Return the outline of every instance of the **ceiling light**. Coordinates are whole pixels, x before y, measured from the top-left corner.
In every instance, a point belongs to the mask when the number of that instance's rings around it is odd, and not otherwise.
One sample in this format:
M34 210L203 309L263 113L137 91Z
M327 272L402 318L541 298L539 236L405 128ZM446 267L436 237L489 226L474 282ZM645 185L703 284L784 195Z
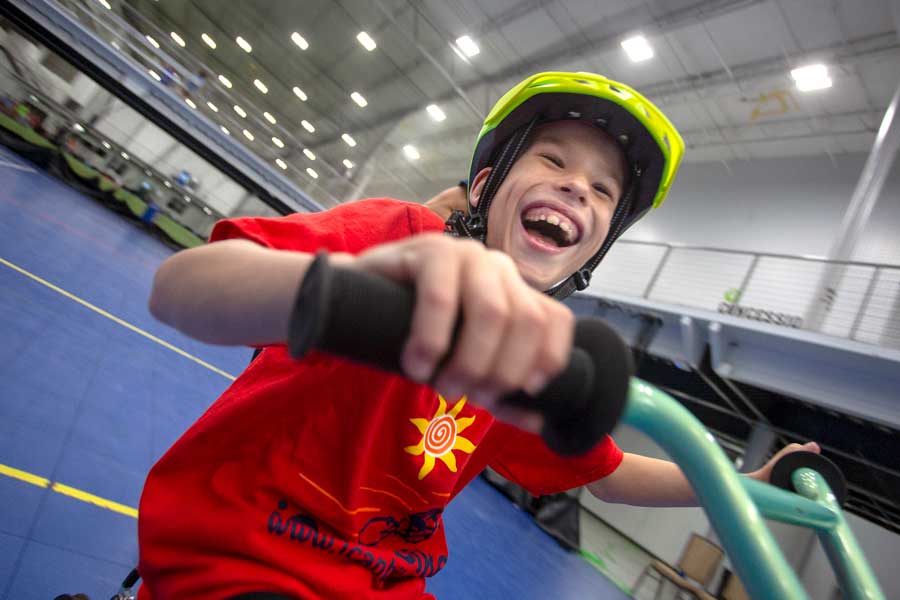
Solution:
M827 67L824 64L818 63L794 69L791 71L791 75L795 82L797 89L804 92L819 90L828 88L832 86L833 82L829 75Z
M470 58L480 53L480 49L474 41L469 36L465 35L457 38L456 43L457 47L465 54L465 56Z
M311 177L314 179L318 179L318 175L316 171L310 167L306 169L306 171L309 175Z
M172 186L172 184L168 181L164 181L164 185L168 188L171 188Z
M186 43L184 39L177 33L173 31L170 34L171 37L179 46L184 47L186 46Z
M106 0L98 0L99 3L107 9L110 10L112 10L112 8L108 1Z
M276 158L275 162L281 169L286 170L287 168L287 164L280 158Z
M126 160L130 160L130 157L125 151L121 152L121 157Z
M185 195L184 197L183 195L184 200L188 203L191 203L191 198L189 196Z
M108 150L111 149L111 145L106 141L103 141L102 144L104 148Z
M414 146L408 144L403 147L403 151L407 158L411 160L417 160L421 157L418 151Z
M224 126L220 126L220 129L224 134L229 135L230 135L230 131L225 127Z
M348 169L352 169L355 166L353 162L348 159L344 159L343 162L344 166Z
M248 53L252 53L252 47L245 39L238 35L235 40L239 47Z
M83 133L85 131L84 130L83 126L79 123L74 123L73 128L75 131Z
M625 51L629 58L633 62L641 62L649 59L654 56L654 52L646 38L641 35L637 35L629 38L621 42L621 46Z
M343 133L342 136L343 141L349 146L354 148L357 144L357 142L347 133Z
M357 35L357 39L362 45L365 49L369 51L373 51L376 47L375 41L371 38L367 32L363 31Z
M297 32L293 32L291 36L291 40L299 47L303 50L306 50L309 46L307 40Z
M244 129L242 133L249 140L253 142L255 138L251 132L246 129Z
M217 46L215 42L208 34L204 33L202 33L201 37L204 42L208 47L212 49L216 49Z
M152 77L157 81L161 81L161 76L154 71L152 69L148 71L151 77Z
M307 101L307 96L300 88L295 86L294 88L293 86L293 91L296 96L303 101Z
M316 158L315 154L310 150L308 148L304 148L303 152L306 157L310 160L314 161Z
M427 106L426 110L433 120L440 122L444 121L446 119L446 115L441 108L434 104L432 104Z
M279 148L283 148L285 147L284 143L280 138L276 137L272 137L271 139L274 145L278 147Z
M234 104L233 109L240 117L245 118L247 117L247 113L239 105L235 105Z
M151 36L150 35L146 35L145 37L148 42L153 46L159 50L160 46L158 42Z
M266 111L263 114L264 118L272 124L276 124L277 122L276 118L270 113Z
M213 112L218 112L219 109L213 103L209 101L208 100L207 105Z
M148 176L152 176L152 174L149 170L145 170L145 174Z
M232 84L230 80L226 77L225 76L220 74L218 77L219 81L227 88L232 88Z
M186 98L185 101L186 104L193 109L195 109L198 107L197 106L190 98Z
M351 97L354 101L357 104L361 107L365 107L368 103L364 97L358 92L355 91L351 93Z
M202 211L203 210L205 214L210 215L212 214L210 210L206 207L202 207Z
M302 127L311 133L315 132L315 127L308 121L304 119L301 122Z
M266 85L260 80L258 79L254 79L254 84L257 89L264 94L268 94L268 89Z

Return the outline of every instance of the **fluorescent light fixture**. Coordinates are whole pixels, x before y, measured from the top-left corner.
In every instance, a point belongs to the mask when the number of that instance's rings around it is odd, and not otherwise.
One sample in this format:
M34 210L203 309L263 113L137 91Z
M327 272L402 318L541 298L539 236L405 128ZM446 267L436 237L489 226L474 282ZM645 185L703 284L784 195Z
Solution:
M112 10L112 8L111 6L107 0L98 0L98 2L108 10Z
M306 170L306 171L309 175L311 177L314 179L318 179L318 175L316 171L310 167L309 166Z
M294 86L292 91L300 100L306 102L308 97L307 96L305 92L298 87Z
M220 129L224 134L229 135L230 135L230 131L225 127L224 126L220 126Z
M308 159L313 161L316 160L316 156L312 151L307 148L304 148L303 152L304 154Z
M217 45L215 41L206 33L202 33L201 37L205 44L211 49L216 49Z
M75 131L83 133L85 131L83 127L80 123L74 123L73 128Z
M232 84L230 80L226 77L222 74L218 75L218 79L225 87L230 89L232 88Z
M411 160L417 160L420 158L420 154L414 146L408 144L403 147L403 151L407 158Z
M106 141L103 141L102 144L105 149L109 150L111 149L111 145Z
M345 158L342 162L347 169L352 169L355 165L353 162L348 159Z
M459 37L456 41L456 46L464 53L466 57L470 58L480 53L480 49L476 43L467 35Z
M654 56L654 52L646 38L641 35L636 35L621 42L621 46L625 51L629 58L633 62L641 62L649 59Z
M248 53L252 53L252 47L245 39L238 35L235 40L238 46L246 52Z
M185 101L186 104L193 109L197 109L197 105L189 98L186 98Z
M148 176L152 176L152 174L149 170L145 170L145 174Z
M217 113L219 110L216 105L215 106L212 102L208 101L207 104L210 110Z
M287 164L280 158L276 158L275 162L281 169L286 170L287 168Z
M358 92L355 91L351 93L351 97L355 103L361 107L365 107L368 103L364 97Z
M275 117L270 113L266 111L264 111L263 115L265 119L273 125L277 123L277 121Z
M245 129L244 129L242 133L249 141L254 141L255 137L253 135L249 130Z
M172 184L168 181L164 181L164 185L168 188L172 188Z
M342 139L347 145L351 147L356 147L357 143L348 133L344 133L343 135L342 133Z
M308 121L304 119L301 122L302 127L311 133L315 132L315 127Z
M377 47L375 42L367 32L362 31L357 35L357 39L361 44L367 51L373 51Z
M121 157L126 160L130 160L130 157L125 151L121 152Z
M184 200L188 203L191 203L191 198L189 196L185 195L184 197L183 195Z
M254 79L254 85L258 90L264 94L268 94L268 89L266 85L260 80L258 79Z
M791 70L791 75L795 82L797 89L804 92L819 90L828 88L832 86L833 82L829 75L827 66L818 62L817 64L808 65Z
M185 47L186 43L184 39L177 33L173 31L174 32L170 32L170 35L173 40L181 47Z
M247 113L239 105L235 105L234 104L233 109L240 117L245 118L247 117Z
M202 209L205 214L210 215L212 214L208 207L202 207Z
M160 46L158 42L151 36L150 35L146 35L145 37L148 42L153 46L159 50Z
M291 40L299 47L303 50L308 49L309 45L306 39L297 32L293 32L291 36Z
M427 106L426 110L433 120L440 122L444 121L446 119L446 115L440 107L434 104L432 104Z
M279 138L277 137L272 137L271 139L273 144L279 148L284 148L285 146L284 142Z
M161 79L160 75L153 70L152 69L148 71L151 77L155 79L157 82L161 81Z

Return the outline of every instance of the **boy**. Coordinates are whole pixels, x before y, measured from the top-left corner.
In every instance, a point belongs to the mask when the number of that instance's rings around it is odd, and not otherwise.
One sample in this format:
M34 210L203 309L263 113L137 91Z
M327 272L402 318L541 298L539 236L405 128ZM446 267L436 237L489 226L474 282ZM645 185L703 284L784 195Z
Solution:
M272 219L237 219L217 223L210 245L176 254L159 267L149 305L154 316L208 343L265 346L265 351L151 470L139 508L141 598L301 598L428 598L424 582L448 560L440 513L445 505L487 465L538 495L587 484L602 499L640 504L683 505L694 501L681 470L669 462L623 454L608 436L583 457L563 458L551 453L538 436L541 416L498 404L501 394L520 388L535 394L564 367L572 343L574 317L558 300L587 285L592 270L621 232L664 199L684 147L675 129L655 107L630 88L592 74L542 73L521 82L497 103L479 137L471 168L468 212L455 212L446 224L423 206L382 199L345 204L327 212ZM296 293L315 252L325 249L334 263L413 283L417 298L411 332L401 357L406 379L315 353L295 362L284 348ZM465 316L454 347L449 343L460 311Z

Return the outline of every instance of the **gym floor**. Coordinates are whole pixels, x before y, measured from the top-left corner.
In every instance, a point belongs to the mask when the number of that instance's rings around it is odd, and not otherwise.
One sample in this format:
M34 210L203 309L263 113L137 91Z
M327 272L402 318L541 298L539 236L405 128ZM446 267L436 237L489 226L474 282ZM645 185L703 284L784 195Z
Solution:
M172 251L143 230L49 176L5 149L0 147L0 347L0 600L49 600L62 593L85 593L95 600L109 598L136 561L136 510L144 478L151 465L230 383L249 361L250 349L206 346L156 322L145 308L155 269ZM582 599L617 600L628 597L578 555L565 552L524 514L479 478L444 513L451 560L429 583L428 589L441 600L461 598Z

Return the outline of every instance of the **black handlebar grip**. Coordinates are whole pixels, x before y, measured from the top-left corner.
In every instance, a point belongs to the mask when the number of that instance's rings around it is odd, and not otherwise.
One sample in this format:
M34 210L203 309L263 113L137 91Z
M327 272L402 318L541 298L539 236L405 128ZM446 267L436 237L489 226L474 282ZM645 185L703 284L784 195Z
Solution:
M323 254L315 258L300 288L291 321L288 343L291 355L297 359L313 348L401 375L400 355L409 333L416 294L411 287L368 273L331 267ZM576 325L575 342L568 367L548 384L536 397L520 392L508 394L501 401L540 412L546 418L542 436L550 448L564 456L585 453L614 428L624 408L632 368L630 352L619 336L605 323L595 320L581 320Z

